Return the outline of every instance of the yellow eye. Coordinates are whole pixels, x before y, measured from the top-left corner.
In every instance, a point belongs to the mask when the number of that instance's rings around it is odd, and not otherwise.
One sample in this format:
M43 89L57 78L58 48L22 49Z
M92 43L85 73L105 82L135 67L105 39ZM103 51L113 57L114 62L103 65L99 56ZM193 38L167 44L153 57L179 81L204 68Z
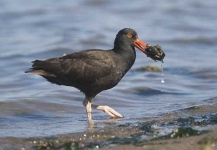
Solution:
M127 34L128 38L132 38L132 34L130 33Z

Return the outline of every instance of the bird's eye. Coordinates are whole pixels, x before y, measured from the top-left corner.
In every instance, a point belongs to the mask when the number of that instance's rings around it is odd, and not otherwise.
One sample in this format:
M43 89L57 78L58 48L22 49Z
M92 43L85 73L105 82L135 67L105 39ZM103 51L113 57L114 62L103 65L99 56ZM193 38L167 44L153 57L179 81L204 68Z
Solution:
M132 34L130 33L127 34L128 38L132 38Z

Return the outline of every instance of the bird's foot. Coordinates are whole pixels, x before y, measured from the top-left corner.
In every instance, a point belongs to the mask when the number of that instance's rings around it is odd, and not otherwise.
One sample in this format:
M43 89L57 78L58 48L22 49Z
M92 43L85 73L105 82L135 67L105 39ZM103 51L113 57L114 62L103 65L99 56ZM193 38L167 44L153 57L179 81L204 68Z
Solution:
M95 108L103 111L107 114L113 118L123 118L124 116L119 113L112 108L108 106L97 106L97 108Z

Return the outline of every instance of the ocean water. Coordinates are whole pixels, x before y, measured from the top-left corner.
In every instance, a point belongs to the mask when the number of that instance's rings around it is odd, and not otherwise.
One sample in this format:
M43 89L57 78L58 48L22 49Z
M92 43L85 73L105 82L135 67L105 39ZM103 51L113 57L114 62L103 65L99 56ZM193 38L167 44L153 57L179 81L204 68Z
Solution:
M45 59L59 56L81 50L94 48L109 49L113 47L114 38L119 30L126 27L132 28L136 30L140 39L147 43L154 45L158 44L162 47L166 54L163 66L165 83L161 83L161 72L141 71L143 67L150 65L161 68L161 63L153 61L138 50L137 53L137 59L134 65L117 86L112 89L100 93L94 100L95 104L109 105L126 117L115 122L116 123L130 123L135 122L144 117L156 116L160 114L178 110L196 105L202 105L206 103L206 100L217 96L217 29L217 1L213 0L191 0L173 1L169 0L155 1L149 0L145 1L141 0L135 2L130 0L120 1L111 0L111 1L86 0L74 1L70 0L60 1L49 0L45 1L41 0L34 1L24 0L0 0L0 36L0 137L27 137L50 136L84 131L88 129L85 110L82 104L84 98L83 94L73 87L59 86L48 82L40 76L29 74L25 74L24 71L31 67L31 61L38 59ZM108 124L104 123L110 121L110 117L100 111L93 110L93 119L96 124L95 128L99 128Z

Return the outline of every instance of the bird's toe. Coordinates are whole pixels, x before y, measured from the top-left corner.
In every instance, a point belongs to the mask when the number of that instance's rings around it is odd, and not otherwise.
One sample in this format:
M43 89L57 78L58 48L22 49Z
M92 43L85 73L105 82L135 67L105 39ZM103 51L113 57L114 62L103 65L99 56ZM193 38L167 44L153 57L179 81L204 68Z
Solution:
M116 111L112 108L108 106L104 106L104 112L111 116L113 118L123 118L123 115L122 115Z

